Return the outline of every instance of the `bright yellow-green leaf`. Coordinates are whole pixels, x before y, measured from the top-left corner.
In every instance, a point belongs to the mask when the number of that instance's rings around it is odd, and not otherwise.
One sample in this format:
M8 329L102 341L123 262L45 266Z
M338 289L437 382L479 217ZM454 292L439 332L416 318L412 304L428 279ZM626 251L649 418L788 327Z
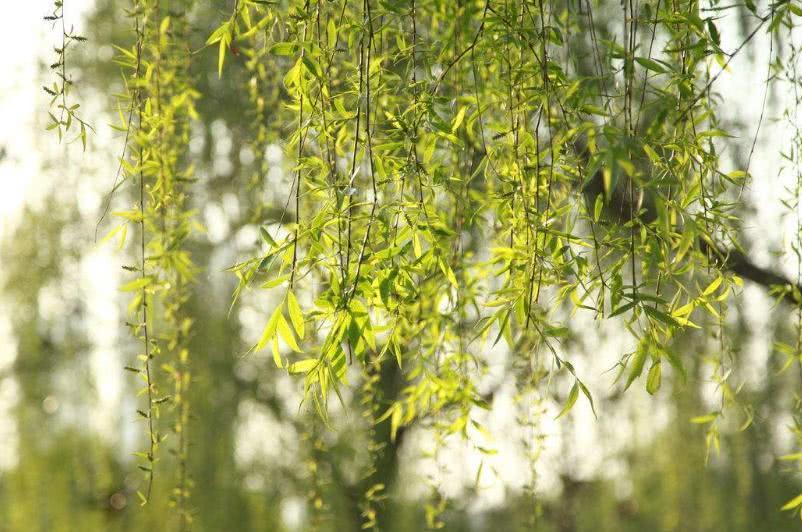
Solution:
M604 198L603 194L598 194L595 201L594 208L594 221L597 222L600 220L604 202Z
M660 159L659 155L655 152L653 148L646 144L644 144L643 147L644 152L645 152L653 164L654 163L658 163Z
M454 118L452 124L451 128L452 134L458 130L464 119L467 108L465 107L461 107Z
M395 442L397 435L397 431L401 423L403 412L400 406L393 410L391 417L391 441Z
M305 333L305 326L303 313L299 305L295 296L292 292L288 292L287 299L288 312L295 331L300 339L303 340Z
M671 315L676 318L688 316L694 310L696 302L692 301L676 309L670 313Z
M284 314L279 313L276 325L277 332L285 342L290 348L297 352L301 352L301 350L286 320L283 315Z
M647 383L646 388L648 393L653 395L659 390L661 383L661 364L659 360L652 365L648 373L647 379Z
M228 32L230 23L228 21L224 23L213 32L207 40L205 44L209 45L213 44L223 39ZM131 57L135 59L134 55Z
M295 51L295 43L289 42L281 42L273 45L270 49L270 53L277 55L284 56L290 56L294 55Z
M642 341L639 345L635 352L634 352L630 361L630 370L625 387L626 390L642 373L646 358L648 354L648 350L646 344Z
M570 391L564 407L556 417L555 420L560 418L569 412L576 402L578 398L579 391L579 387L576 381Z
M125 224L121 224L114 227L100 240L99 244L102 245L104 244L113 238L119 233L121 232Z
M327 43L330 50L332 50L335 48L337 40L337 29L334 20L334 18L330 18L327 27Z
M702 416L698 416L691 418L690 422L696 424L705 424L713 422L717 419L717 415L712 413Z
M260 227L260 233L264 241L273 248L278 247L278 245L272 237L269 232L265 227Z
M284 275L268 281L259 286L262 288L267 289L273 288L282 284L288 280L290 276L288 275Z
M802 493L789 501L781 508L782 511L791 510L796 508L802 505Z
M271 340L272 351L274 362L278 368L282 368L284 365L282 361L278 341L278 336L274 335Z
M287 368L289 373L294 374L303 373L307 373L318 365L321 362L317 359L311 358L298 361L291 364Z
M458 288L458 283L455 275L451 267L442 260L440 260L439 263L441 269L450 283L456 288Z
M141 277L127 283L120 287L120 290L125 292L138 290L147 286L152 282L152 277Z
M226 51L228 44L224 38L219 41L218 64L218 78L222 78L222 72L224 64Z
M258 351L264 348L268 343L275 336L278 320L281 315L280 307L277 307L269 319L255 348Z
M717 278L713 280L707 288L703 291L702 295L705 296L712 295L710 294L714 293L721 284L722 280L722 277L717 277Z

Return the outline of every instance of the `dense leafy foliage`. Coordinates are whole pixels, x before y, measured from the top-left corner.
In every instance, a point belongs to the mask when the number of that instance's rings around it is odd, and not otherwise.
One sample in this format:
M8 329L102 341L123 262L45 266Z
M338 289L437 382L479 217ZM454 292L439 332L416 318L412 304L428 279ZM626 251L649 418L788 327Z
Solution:
M555 417L542 405L554 389L560 398L559 419L583 399L595 413L594 397L572 353L576 323L613 321L631 336L633 350L622 354L616 368L621 391L637 386L656 395L665 381L700 377L684 346L695 329L714 333L718 345L709 354L718 407L708 411L700 404L690 422L705 427L708 452L718 450L728 414L743 431L754 421L754 409L731 378L734 347L726 325L746 278L797 308L796 343L777 343L789 366L799 363L802 328L801 272L794 281L751 263L739 240L743 192L750 184L757 133L746 158L726 153L735 131L717 90L733 62L760 34L772 35L767 82L793 86L795 107L784 114L797 133L784 154L797 182L785 204L798 220L800 188L797 52L791 36L802 10L797 2L731 5L666 0L613 3L499 0L235 1L207 33L199 36L200 7L188 1L135 0L128 10L129 42L119 42L117 61L124 73L125 92L119 99L119 129L125 136L118 181L136 190L133 208L112 213L123 220L108 235L122 240L136 228L136 261L122 290L131 293L129 326L142 345L137 363L126 368L143 378L141 415L147 423L148 445L139 456L147 478L139 497L148 503L166 435L178 465L172 503L178 507L182 529L192 524L188 473L191 368L189 346L194 316L187 308L197 270L188 253L193 232L201 233L189 195L198 190L190 145L192 121L208 120L196 106L202 95L197 86L222 84L246 116L242 138L251 154L250 177L238 183L262 240L229 270L237 276L232 308L254 291L275 302L251 351L269 350L276 368L295 376L311 415L302 419L313 478L326 445L333 401L360 411L368 434L357 505L363 529L386 528L387 477L397 474L388 457L410 426L429 425L435 436L435 456L455 437L490 456L482 420L493 399L492 368L502 356L526 408L518 423L536 433L539 421ZM433 475L424 514L427 528L442 528L449 497ZM52 118L60 133L77 120L85 143L85 124L66 101L67 79L61 57L61 84L51 90L66 118ZM327 507L321 486L315 481L309 497L323 524ZM528 441L532 472L527 493L535 500L537 436ZM783 509L800 512L802 497L790 498ZM266 186L280 207L263 200ZM802 453L784 459L802 463Z

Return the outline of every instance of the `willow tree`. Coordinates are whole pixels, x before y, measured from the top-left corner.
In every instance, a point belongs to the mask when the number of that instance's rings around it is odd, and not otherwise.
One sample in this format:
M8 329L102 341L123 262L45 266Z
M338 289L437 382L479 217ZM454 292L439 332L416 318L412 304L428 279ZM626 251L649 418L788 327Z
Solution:
M557 387L563 417L579 399L594 400L566 345L576 316L615 321L632 339L633 351L622 353L617 368L621 390L640 385L654 395L666 378L684 377L688 359L675 345L693 329L706 328L720 343L711 353L720 406L691 420L706 429L708 449L717 449L726 415L746 429L754 414L729 378L728 310L746 281L762 286L782 301L796 339L776 346L792 366L802 361L802 269L794 277L758 266L739 243L743 193L760 171L749 167L763 119L739 131L720 95L735 59L754 50L757 38L769 33L771 43L761 106L774 86L794 93L785 117L794 133L781 147L794 181L782 206L796 220L791 252L801 264L799 91L797 22L802 8L795 0L730 5L680 0L593 2L490 0L234 1L210 31L195 26L193 0L136 0L127 8L131 42L117 43L127 91L119 98L119 129L125 133L115 191L123 184L134 192L132 208L112 213L123 220L109 235L136 240L136 263L130 265L130 326L143 348L129 369L143 379L140 413L148 428L141 464L146 479L139 494L146 504L166 445L179 463L173 498L185 528L191 524L191 485L184 464L190 451L191 316L186 305L196 272L186 243L199 229L191 195L204 187L193 175L193 156L187 147L201 79L237 74L246 81L230 95L249 109L249 149L254 156L252 176L239 185L251 198L251 219L260 226L261 239L247 259L229 268L239 281L232 299L261 290L278 299L253 350L271 351L276 370L293 374L315 419L307 418L310 438L322 442L333 400L358 409L368 428L367 461L351 497L366 529L383 527L389 518L384 503L398 468L397 449L410 425L431 426L440 449L447 438L462 438L484 452L477 412L491 407L494 390L486 385L489 367L502 352L530 410L519 422L532 427L546 411L538 405ZM67 100L66 43L55 66L60 82L48 89L62 117L53 115L53 127L68 135L77 122L84 140L86 127ZM448 500L434 481L426 509L427 527L438 528ZM734 137L749 137L746 156L726 155ZM217 72L196 68L197 57L215 56ZM284 198L276 216L263 199L266 192ZM786 509L799 513L802 497L789 492ZM313 506L325 513L326 502L313 493ZM267 180L276 168L287 180ZM785 458L802 462L802 452ZM65 41L80 40L64 30ZM194 48L200 33L206 44Z

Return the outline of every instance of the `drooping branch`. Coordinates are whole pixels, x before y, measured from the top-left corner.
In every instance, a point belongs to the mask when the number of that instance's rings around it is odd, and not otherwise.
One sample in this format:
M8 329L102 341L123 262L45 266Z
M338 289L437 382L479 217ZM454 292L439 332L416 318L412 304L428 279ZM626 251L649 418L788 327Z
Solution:
M775 290L787 293L791 302L800 303L801 285L775 270L757 265L746 253L737 249L728 249L719 244L712 243L701 235L698 239L698 249L703 253L709 256L711 261L721 270L731 272L768 290ZM657 215L653 202L648 198L633 198L639 204L634 206L629 205L630 199L626 194L616 194L616 191L611 191L609 214L618 218L619 221L625 223L631 220L630 213L641 213L641 221L648 222L654 221ZM601 168L595 172L593 177L585 183L582 189L584 195L604 193L603 173ZM583 140L578 140L573 147L585 166L590 162L590 154ZM588 197L591 201L595 198Z
M798 284L782 274L770 269L757 265L745 254L738 250L724 250L719 247L715 247L700 237L699 242L700 250L706 253L710 253L711 257L721 269L729 271L760 286L770 290L778 288L788 291L791 301L799 303L799 293L802 293L802 287Z

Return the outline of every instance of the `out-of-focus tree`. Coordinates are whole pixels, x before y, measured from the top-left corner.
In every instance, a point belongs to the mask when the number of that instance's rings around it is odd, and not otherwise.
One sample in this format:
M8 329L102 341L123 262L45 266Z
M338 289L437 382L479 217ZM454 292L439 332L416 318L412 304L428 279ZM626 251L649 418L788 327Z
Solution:
M764 88L797 91L798 2L726 5L693 2L349 1L236 1L216 7L190 1L134 0L127 6L101 0L87 22L89 46L65 29L52 104L67 109L52 119L66 140L74 124L98 123L64 102L77 99L73 84L107 102L122 153L94 220L81 219L57 193L42 212L28 211L3 252L4 299L10 304L17 355L6 379L18 388L14 418L18 439L15 466L0 476L0 506L7 510L9 530L357 530L784 530L802 504L791 470L802 460L792 443L800 360L800 274L758 261L741 234L749 209L744 191L763 169L750 168L760 123L744 124L721 100L721 81L765 33L772 43ZM95 221L122 248L124 311L131 337L120 345L129 378L120 427L137 417L147 428L111 440L88 427L97 379L87 360L93 334L84 296L68 288L80 283L79 263L88 252ZM791 134L782 150L791 180L783 203L794 231L788 254L798 264L800 144L796 95L783 111ZM777 300L768 331L750 331L744 285L756 285ZM770 340L773 354L756 369L748 345ZM518 483L503 480L503 459L520 473ZM488 484L502 484L503 496L488 507ZM615 349L614 372L593 374ZM582 443L590 432L600 434L593 449ZM652 407L664 421L641 419ZM105 60L110 45L118 46L114 62ZM588 475L581 462L602 464Z

